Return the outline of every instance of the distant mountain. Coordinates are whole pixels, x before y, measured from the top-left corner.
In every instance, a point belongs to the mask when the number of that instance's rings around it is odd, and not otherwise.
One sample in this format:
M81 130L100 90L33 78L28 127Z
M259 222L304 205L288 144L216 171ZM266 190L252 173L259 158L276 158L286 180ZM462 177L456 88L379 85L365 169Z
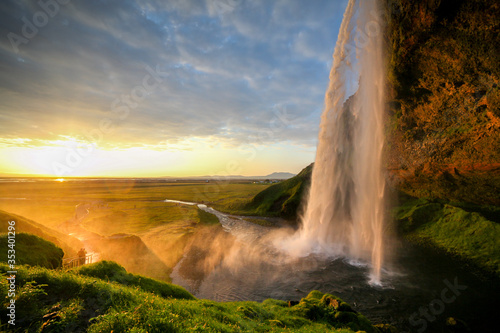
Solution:
M268 175L262 176L254 176L232 175L220 175L222 176L214 175L197 176L191 177L181 177L177 178L177 177L166 176L161 178L167 178L172 179L172 178L188 180L211 180L224 179L241 180L260 179L264 179L283 180L291 178L296 175L288 172L275 172Z
M296 175L288 172L275 172L273 173L268 175L264 177L259 177L257 178L275 179L287 179L291 178L295 176Z

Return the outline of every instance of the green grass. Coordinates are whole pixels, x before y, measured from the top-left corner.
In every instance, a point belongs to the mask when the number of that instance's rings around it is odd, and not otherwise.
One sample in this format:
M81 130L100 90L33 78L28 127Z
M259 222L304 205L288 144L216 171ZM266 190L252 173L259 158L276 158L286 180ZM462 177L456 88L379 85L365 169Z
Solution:
M64 272L35 267L22 266L18 267L16 302L16 330L20 332L39 332L42 326L44 331L51 332L69 331L75 332L250 332L353 332L361 330L368 332L379 332L365 317L353 311L350 306L334 296L313 291L297 305L289 307L287 302L269 299L261 303L253 302L233 302L221 303L205 300L197 300L180 287L165 283L126 273L123 268L112 262L103 262L71 271ZM3 277L0 283L0 299L7 301L7 281ZM0 329L7 329L6 318L7 310L3 306L0 311L1 325ZM0 263L0 274L5 275L9 267Z
M130 286L136 286L145 291L154 293L165 298L186 299L195 299L192 295L182 288L150 278L139 275L129 273L121 266L115 262L109 261L101 261L91 265L85 265L78 268L74 271L78 274L86 276L99 278L105 281L116 282L123 285Z
M441 201L425 199L411 199L393 211L400 233L413 242L433 245L465 260L470 261L488 271L500 276L500 232L500 224L489 220L479 213L472 211L467 211L461 208ZM479 211L490 211L483 207L479 207ZM473 209L470 204L466 205L469 210Z
M173 203L157 202L140 202L120 201L118 202L110 202L107 209L98 209L91 211L83 223L86 229L104 235L110 235L118 233L123 233L140 234L148 231L153 228L170 224L177 224L181 226L188 226L191 224L199 222L198 216L197 207L188 205L182 205Z
M34 235L23 233L15 233L14 243L9 243L8 234L0 234L0 249L3 249L0 253L0 261L6 263L8 262L8 250L13 250L16 252L10 252L13 256L15 265L23 264L35 266L40 266L48 268L56 268L61 267L64 254L63 250L54 244ZM10 249L8 246L9 244L14 244Z
M198 214L199 221L204 225L215 225L219 223L219 219L213 214L207 212L198 208L197 212Z

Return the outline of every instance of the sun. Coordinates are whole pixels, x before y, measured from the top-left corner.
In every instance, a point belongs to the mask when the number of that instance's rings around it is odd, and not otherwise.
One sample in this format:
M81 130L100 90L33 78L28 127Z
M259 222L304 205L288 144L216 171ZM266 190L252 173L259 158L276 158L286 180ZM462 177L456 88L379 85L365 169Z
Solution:
M0 148L0 155L1 159L0 166L0 170L8 174L23 174L61 177L58 179L64 179L60 176L86 176L88 164L92 162L92 151L97 149L92 145L87 142L86 145L79 140L67 136L64 140L41 141L39 145L35 146L13 146Z

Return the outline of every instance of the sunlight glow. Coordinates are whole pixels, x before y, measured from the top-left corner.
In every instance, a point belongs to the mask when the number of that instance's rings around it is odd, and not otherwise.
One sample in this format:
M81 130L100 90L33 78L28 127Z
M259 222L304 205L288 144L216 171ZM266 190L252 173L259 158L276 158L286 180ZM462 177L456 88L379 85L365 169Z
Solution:
M273 166L284 160L297 160L297 155L311 160L314 153L311 149L303 149L279 145L261 146L231 146L224 142L218 142L212 138L189 138L177 141L167 141L154 145L149 145L137 147L120 147L113 143L114 148L102 148L72 137L64 137L65 140L40 140L36 146L32 141L29 146L17 146L0 147L0 174L9 175L25 175L58 177L57 181L63 182L65 177L163 177L167 176L178 177L216 175L220 176L235 175L243 175L247 176L264 175L277 171L297 172L304 166L301 162L287 170L275 170Z

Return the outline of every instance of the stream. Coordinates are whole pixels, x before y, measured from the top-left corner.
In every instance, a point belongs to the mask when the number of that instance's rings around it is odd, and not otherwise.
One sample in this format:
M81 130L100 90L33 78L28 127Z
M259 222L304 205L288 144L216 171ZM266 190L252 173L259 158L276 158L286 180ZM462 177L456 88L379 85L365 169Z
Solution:
M497 332L496 317L500 308L500 286L498 279L479 272L461 262L441 253L402 242L398 249L390 268L385 268L382 273L382 287L368 284L370 269L366 264L339 257L331 257L315 254L304 257L291 257L275 248L273 240L286 235L284 228L266 227L249 222L246 217L228 215L202 204L165 200L182 204L196 205L201 209L217 216L224 230L201 237L184 255L171 274L173 283L183 286L198 298L220 301L262 301L269 298L298 301L312 290L335 294L350 304L374 323L390 323L405 332L440 332L444 330L447 318L452 317L464 322L472 332Z

